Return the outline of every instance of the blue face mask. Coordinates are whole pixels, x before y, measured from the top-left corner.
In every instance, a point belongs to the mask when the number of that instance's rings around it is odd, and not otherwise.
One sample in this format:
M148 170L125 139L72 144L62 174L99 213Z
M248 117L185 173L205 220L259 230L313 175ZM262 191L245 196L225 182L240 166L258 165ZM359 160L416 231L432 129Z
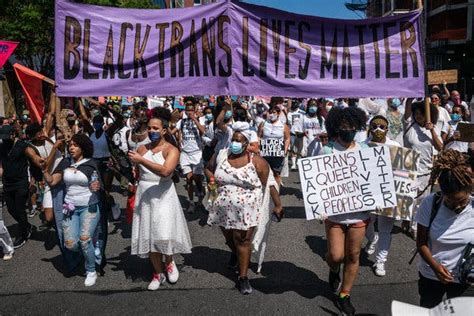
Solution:
M94 122L93 125L94 129L97 130L101 130L103 127L103 123L99 122Z
M242 153L243 151L243 144L239 142L233 141L230 145L229 149L234 155L238 155Z
M401 100L397 98L393 98L395 99L392 99L392 107L397 108L401 105Z
M452 115L451 113L451 118L454 122L458 122L461 121L462 118L460 114L454 113Z
M206 114L205 117L207 121L212 121L213 119L213 115L211 114Z
M309 110L308 110L310 114L314 114L317 113L317 107L313 106L309 107Z
M231 111L226 111L224 118L224 119L228 120L228 119L232 118L233 114L233 112Z
M148 132L148 136L151 142L156 142L160 140L161 136L162 135L158 132Z

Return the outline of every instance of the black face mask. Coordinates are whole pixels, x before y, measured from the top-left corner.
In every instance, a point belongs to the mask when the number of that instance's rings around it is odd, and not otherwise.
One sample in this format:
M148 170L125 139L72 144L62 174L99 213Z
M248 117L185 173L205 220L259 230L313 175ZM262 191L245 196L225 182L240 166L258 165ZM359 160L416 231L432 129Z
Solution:
M338 133L341 140L346 143L349 143L353 141L355 137L356 133L356 131L354 130L339 130L339 133Z

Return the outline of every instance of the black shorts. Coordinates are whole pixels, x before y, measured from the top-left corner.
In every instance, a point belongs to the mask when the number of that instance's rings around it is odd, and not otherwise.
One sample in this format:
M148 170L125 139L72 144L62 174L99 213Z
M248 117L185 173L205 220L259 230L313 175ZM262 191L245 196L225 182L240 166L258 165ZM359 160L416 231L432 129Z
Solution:
M275 172L279 174L281 173L283 167L285 162L285 158L283 157L263 157L268 163L271 169Z

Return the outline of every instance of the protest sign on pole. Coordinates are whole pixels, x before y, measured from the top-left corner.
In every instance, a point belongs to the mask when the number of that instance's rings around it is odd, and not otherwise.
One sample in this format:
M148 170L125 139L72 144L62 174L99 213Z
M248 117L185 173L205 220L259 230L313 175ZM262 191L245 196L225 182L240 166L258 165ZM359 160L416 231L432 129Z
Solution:
M407 220L411 222L415 205L415 199L417 195L417 185L416 181L417 177L417 166L420 155L417 151L406 148L394 146L388 146L390 151L396 196L397 200L397 208L381 208L376 210L377 214L389 217L393 217L397 220Z
M8 59L16 48L18 44L18 42L4 41L0 41L0 68L2 68Z
M389 148L384 146L378 146L354 151L339 152L332 154L306 158L298 160L298 166L307 220L318 218L318 214L324 214L331 216L364 211L374 211L377 207L386 208L397 206Z
M282 139L261 139L260 142L260 152L262 157L283 157L285 156L284 149L284 140Z
M138 90L144 95L251 95L305 97L424 97L424 59L421 47L419 11L387 17L365 20L339 20L291 13L271 8L235 1L225 0L207 5L181 9L149 10L116 8L57 0L55 12L55 64L57 92L61 96L114 95L119 91L124 95L135 95Z

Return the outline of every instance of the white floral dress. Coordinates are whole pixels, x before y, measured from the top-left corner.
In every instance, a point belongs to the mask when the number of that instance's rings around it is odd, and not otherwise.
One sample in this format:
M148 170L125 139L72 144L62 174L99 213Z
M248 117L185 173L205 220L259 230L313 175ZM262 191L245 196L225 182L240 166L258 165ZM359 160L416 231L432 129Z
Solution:
M228 160L228 150L224 149L219 152L217 160L217 165L215 173L215 179L218 186L218 195L215 201L210 207L209 211L208 224L222 227L226 229L245 230L258 225L261 219L261 207L263 200L263 188L255 167L252 161L253 155L252 155L248 164L240 168L235 168L231 166Z

